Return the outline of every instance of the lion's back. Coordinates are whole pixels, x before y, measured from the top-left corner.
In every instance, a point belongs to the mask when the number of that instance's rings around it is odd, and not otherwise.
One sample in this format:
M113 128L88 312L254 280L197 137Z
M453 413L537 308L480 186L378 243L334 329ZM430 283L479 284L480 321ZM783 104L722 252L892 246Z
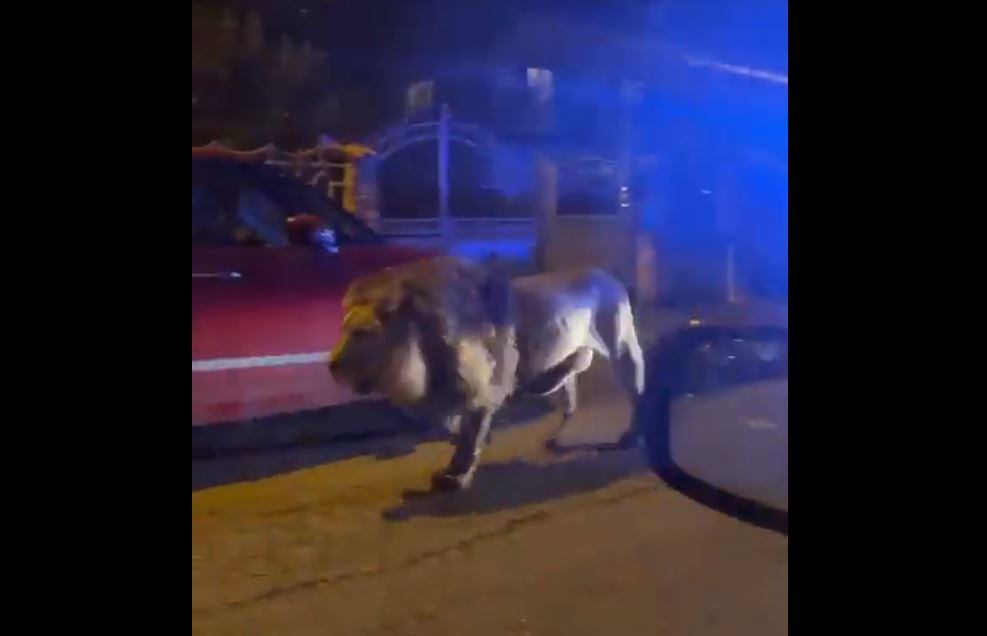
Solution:
M626 290L620 281L605 271L595 268L588 268L548 272L516 278L512 283L518 302L530 311L540 307L545 311L554 314L571 309L587 309L594 311L602 306L613 307L627 300Z

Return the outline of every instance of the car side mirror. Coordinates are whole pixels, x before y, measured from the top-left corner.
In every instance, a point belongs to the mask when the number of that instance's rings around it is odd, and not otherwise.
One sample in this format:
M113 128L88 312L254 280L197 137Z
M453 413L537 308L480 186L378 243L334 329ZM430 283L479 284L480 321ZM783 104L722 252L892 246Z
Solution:
M312 244L321 251L336 254L339 250L338 240L334 230L328 227L324 227L313 232L312 237Z
M320 218L311 214L300 214L289 217L286 221L286 233L290 245L298 247L305 247L322 252L337 253L339 248L338 238L334 230Z
M710 326L687 327L665 336L647 352L647 388L636 404L635 416L651 466L668 483L701 502L757 524L787 532L788 488L788 376L789 358L787 329L773 326Z

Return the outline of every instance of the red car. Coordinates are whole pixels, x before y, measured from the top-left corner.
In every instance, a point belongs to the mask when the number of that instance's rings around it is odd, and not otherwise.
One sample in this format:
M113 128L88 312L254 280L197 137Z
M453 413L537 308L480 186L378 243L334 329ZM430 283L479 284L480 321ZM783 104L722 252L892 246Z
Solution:
M341 299L351 280L384 267L430 255L418 249L388 245L370 229L326 198L319 192L270 166L227 159L192 157L192 426L251 419L327 406L354 400L355 396L333 381L327 369L328 352L337 338L342 320Z

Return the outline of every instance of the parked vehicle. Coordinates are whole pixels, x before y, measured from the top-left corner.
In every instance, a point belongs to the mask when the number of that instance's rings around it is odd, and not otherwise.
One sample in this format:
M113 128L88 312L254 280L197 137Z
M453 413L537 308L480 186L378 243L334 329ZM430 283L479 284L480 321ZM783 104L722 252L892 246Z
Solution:
M341 299L351 280L387 266L430 255L416 247L390 245L372 230L319 192L270 165L225 158L192 158L192 426L258 418L277 414L314 409L356 399L347 390L333 382L326 366L328 352L338 335L342 319Z

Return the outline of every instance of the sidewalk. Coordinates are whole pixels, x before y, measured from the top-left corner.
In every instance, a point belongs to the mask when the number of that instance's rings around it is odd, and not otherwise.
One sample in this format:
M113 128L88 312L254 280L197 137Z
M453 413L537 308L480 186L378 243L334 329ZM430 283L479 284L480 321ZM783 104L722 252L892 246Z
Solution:
M690 321L698 320L700 324L715 325L788 327L788 310L787 303L761 300L750 300L735 304L719 303L703 303L688 307L640 306L635 309L640 342L646 349L663 336L690 325Z

